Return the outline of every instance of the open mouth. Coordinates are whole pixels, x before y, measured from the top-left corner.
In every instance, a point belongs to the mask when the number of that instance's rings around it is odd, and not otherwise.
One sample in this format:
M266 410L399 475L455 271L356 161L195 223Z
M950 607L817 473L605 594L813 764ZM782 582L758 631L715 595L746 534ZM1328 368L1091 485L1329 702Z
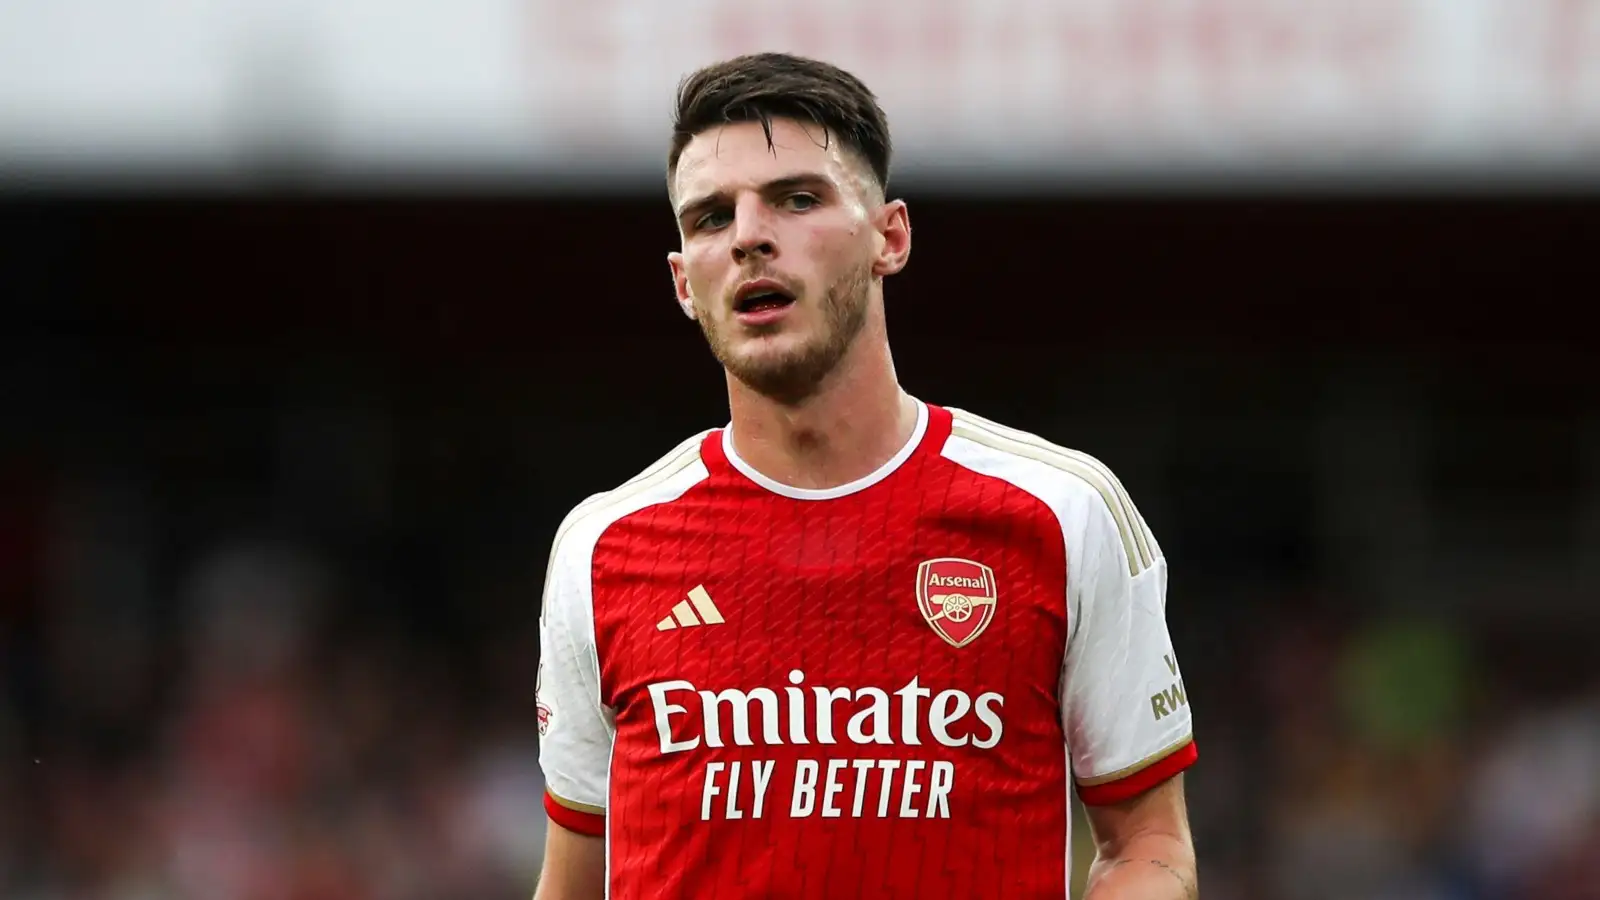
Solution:
M742 288L736 296L734 306L736 312L741 314L766 312L786 307L794 303L794 297L782 288L773 284L759 283Z
M759 312L783 307L793 303L793 298L780 292L772 291L753 294L741 300L736 306L737 312Z

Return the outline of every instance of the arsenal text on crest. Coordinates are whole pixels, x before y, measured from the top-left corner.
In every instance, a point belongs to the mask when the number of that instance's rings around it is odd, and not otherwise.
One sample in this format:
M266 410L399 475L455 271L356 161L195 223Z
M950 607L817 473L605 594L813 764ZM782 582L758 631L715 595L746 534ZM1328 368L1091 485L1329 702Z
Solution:
M982 633L994 617L997 600L997 591L994 573L988 566L966 559L946 557L923 561L918 569L916 590L919 609L930 627L945 641L958 648L972 642Z

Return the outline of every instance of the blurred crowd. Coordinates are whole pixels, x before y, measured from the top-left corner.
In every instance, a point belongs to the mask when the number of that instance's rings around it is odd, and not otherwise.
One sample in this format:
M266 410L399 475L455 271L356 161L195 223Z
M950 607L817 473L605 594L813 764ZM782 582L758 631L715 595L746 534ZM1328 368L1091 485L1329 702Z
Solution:
M1208 897L1296 900L1581 900L1600 898L1600 682L1577 633L1505 636L1438 621L1379 618L1339 625L1309 624L1290 605L1249 639L1238 668L1211 670L1195 700L1205 763L1192 777L1192 805Z
M379 619L344 628L325 619L337 580L312 556L285 544L244 542L220 547L197 564L184 586L183 626L166 633L127 618L48 611L38 647L7 646L7 689L0 713L0 896L13 900L216 898L220 900L375 900L379 898L526 897L534 883L544 832L540 777L529 703L537 641L531 633L487 636L473 649L486 654L469 670L419 634L397 634Z
M9 571L0 718L0 896L13 900L405 900L527 897L535 882L545 827L530 694L536 655L536 575L509 591L527 600L497 627L452 638L411 616L372 606L350 615L347 593L365 574L282 537L221 537L152 585L137 528L115 527L111 497L59 496L39 509L42 532L13 515L5 530L7 564L28 553L48 562L34 584ZM1510 640L1427 620L1338 620L1286 596L1281 606L1178 631L1203 750L1189 790L1207 897L1223 900L1584 900L1600 896L1600 686L1577 633Z

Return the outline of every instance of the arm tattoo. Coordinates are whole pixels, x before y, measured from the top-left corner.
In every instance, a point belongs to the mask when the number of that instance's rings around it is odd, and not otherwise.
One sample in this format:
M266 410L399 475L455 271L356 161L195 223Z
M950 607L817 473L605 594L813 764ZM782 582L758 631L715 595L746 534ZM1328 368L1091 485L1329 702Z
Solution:
M1179 882L1183 889L1183 897L1187 900L1198 900L1198 892L1197 885L1181 871L1159 860L1151 859L1149 863L1166 871Z
M1114 869L1130 863L1142 861L1165 871L1178 881L1182 887L1184 900L1198 900L1198 891L1196 883L1180 870L1160 860L1154 859L1141 860L1126 858L1117 860L1109 867Z

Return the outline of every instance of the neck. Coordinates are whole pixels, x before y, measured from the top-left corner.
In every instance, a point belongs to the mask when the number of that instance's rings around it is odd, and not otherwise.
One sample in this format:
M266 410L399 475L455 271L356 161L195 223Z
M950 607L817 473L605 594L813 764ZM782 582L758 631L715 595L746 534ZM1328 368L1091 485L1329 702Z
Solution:
M742 460L776 482L803 489L824 489L846 484L873 473L903 448L915 429L918 411L916 400L905 394L898 383L880 320L868 323L843 359L816 392L795 403L783 403L754 391L732 377L728 378L733 448Z

